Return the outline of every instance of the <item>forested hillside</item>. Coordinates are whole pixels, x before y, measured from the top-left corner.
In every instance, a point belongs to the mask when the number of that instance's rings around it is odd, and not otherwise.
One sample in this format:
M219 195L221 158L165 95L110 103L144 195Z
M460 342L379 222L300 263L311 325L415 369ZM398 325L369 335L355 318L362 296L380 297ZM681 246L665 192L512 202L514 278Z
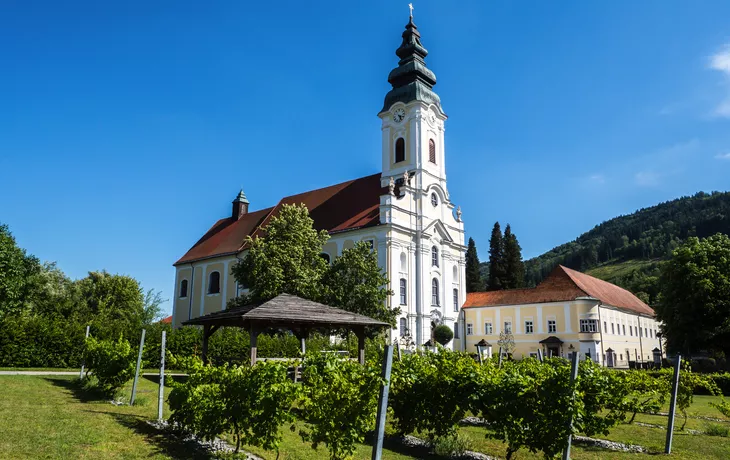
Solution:
M710 194L701 192L691 197L684 197L639 210L629 215L617 217L602 223L580 236L574 241L561 245L538 257L525 261L527 285L533 286L540 282L558 264L582 271L618 284L638 293L646 294L645 300L653 301L655 296L655 278L659 266L683 240L690 236L705 237L720 232L730 235L730 192L714 192Z

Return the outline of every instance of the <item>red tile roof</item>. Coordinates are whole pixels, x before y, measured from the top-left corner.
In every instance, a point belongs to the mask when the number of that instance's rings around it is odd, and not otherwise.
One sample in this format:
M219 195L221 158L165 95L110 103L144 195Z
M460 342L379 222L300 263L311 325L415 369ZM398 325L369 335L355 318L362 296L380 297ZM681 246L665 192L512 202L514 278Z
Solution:
M159 321L160 323L167 324L171 324L172 322L172 317L171 315L167 317L166 317Z
M182 264L213 257L238 253L242 250L246 236L261 236L267 223L278 214L284 204L306 204L316 229L335 233L379 224L379 212L380 196L387 193L387 189L380 186L381 173L368 176L283 198L276 206L244 214L238 221L230 217L217 221L195 245L173 265Z
M464 308L487 306L532 304L539 303L570 301L580 297L592 297L600 300L603 304L631 311L637 313L654 316L654 311L647 305L630 292L618 286L560 265L541 283L534 288L468 293Z

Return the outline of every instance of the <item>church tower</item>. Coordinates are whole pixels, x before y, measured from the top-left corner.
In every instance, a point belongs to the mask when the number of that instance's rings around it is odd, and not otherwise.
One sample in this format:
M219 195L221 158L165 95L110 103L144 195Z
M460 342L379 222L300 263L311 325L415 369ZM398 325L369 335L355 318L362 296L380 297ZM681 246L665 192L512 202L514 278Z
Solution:
M397 67L390 72L388 79L393 88L386 94L383 107L379 114L382 122L382 166L381 185L388 188L389 194L381 197L381 223L390 226L387 263L392 289L395 293L392 306L400 306L401 312L397 332L397 336L408 338L420 346L432 341L433 327L443 324L449 326L456 333L451 347L459 350L464 331L458 329L460 310L465 298L464 232L460 209L455 208L450 199L446 184L444 130L445 116L439 96L433 91L437 76L426 66L425 59L428 53L421 41L421 36L411 14L402 36L402 42L396 51L399 61Z

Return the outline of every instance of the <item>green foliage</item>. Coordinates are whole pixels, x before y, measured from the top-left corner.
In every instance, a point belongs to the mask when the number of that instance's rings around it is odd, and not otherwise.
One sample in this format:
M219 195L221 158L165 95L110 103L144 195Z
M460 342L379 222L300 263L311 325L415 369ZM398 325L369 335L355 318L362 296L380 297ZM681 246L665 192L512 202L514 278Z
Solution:
M718 233L730 234L730 192L708 194L701 192L691 197L684 197L639 210L632 214L617 217L602 223L570 242L556 247L542 255L525 262L527 285L535 285L543 279L559 264L581 271L585 271L603 264L611 265L629 261L638 263L630 270L616 275L596 273L598 277L613 282L634 292L644 292L648 294L653 305L657 294L655 277L657 265L654 261L667 258L676 247L689 237L694 236L701 238ZM635 280L632 272L637 272Z
M489 262L489 276L487 286L487 290L491 291L505 289L504 285L506 281L506 267L504 255L504 243L499 222L495 222L490 239Z
M400 308L386 308L386 301L394 293L390 290L385 288L388 283L388 278L378 264L377 254L366 242L358 242L354 247L343 251L341 256L336 257L331 265L325 272L322 278L322 300L325 304L370 317L389 324L395 326L397 317L400 313Z
M287 378L287 364L261 362L252 367L204 366L199 360L189 361L184 366L191 375L184 383L173 383L173 389L168 399L172 413L169 421L176 426L194 433L206 440L211 440L225 433L231 433L236 441L236 453L242 444L256 446L268 450L277 450L282 438L281 425L294 420L291 409L298 392L297 386Z
M479 388L481 376L479 367L469 355L442 350L432 353L403 355L402 360L394 362L389 397L389 405L394 414L393 427L402 435L417 431L427 434L430 438L447 436L453 434L459 422L471 408Z
M445 325L439 325L434 328L433 334L435 341L443 346L450 342L453 338L453 332L451 328Z
M0 225L0 320L8 315L19 314L23 309L26 301L33 286L34 277L40 272L40 263L35 257L27 255L22 248L18 247L14 238L6 225Z
M97 380L99 389L106 394L113 397L125 383L133 378L135 371L136 353L129 343L120 337L117 341L95 339L94 337L88 337L83 355L87 368L87 377L90 371Z
M525 269L522 259L521 248L517 239L516 235L512 233L509 223L504 230L504 253L505 275L503 286L506 289L512 289L524 287L525 283Z
M620 388L628 390L628 394L625 397L624 406L626 411L632 413L629 423L633 423L637 413L651 413L658 412L670 396L671 386L671 382L665 378L658 379L643 371L636 370L623 373L623 384Z
M364 242L359 242L352 248L345 250L329 266L321 256L323 246L329 237L326 231L317 232L313 227L313 221L304 205L285 205L278 216L274 217L267 226L265 237L246 240L250 248L246 257L233 267L232 271L238 283L249 288L249 294L233 300L229 305L233 306L268 300L284 292L374 318L394 326L401 309L387 307L386 301L392 294L387 285L389 280L378 264L377 253Z
M510 356L514 351L516 347L513 334L507 332L501 331L498 341L498 345L502 350L502 352Z
M470 237L469 240L465 259L466 265L466 293L482 291L484 288L484 284L481 278L480 269L480 264L474 239Z
M720 413L726 417L730 418L730 402L724 400L726 399L722 398L721 399L720 403L710 403L711 405L717 409Z
M569 422L571 416L578 417L582 410L583 404L582 397L573 398L573 389L570 384L570 365L564 360L555 357L542 363L534 359L526 359L519 361L506 361L500 369L490 361L483 366L483 384L478 392L479 398L475 408L489 423L488 437L507 443L507 459L511 459L517 450L524 447L533 452L542 451L546 458L552 458L563 450L567 442L567 435L572 432Z
M657 317L663 324L663 330L666 334L669 348L681 351L689 356L693 352L704 350L712 350L730 354L730 238L726 235L718 234L702 240L692 236L680 247L675 250L673 258L664 265L660 278L661 300L656 308Z
M284 292L308 299L316 300L321 292L320 281L327 267L327 263L320 256L323 246L329 237L326 231L316 231L313 227L313 222L306 207L302 205L284 205L278 216L273 217L266 227L266 236L262 238L247 238L246 243L249 247L249 253L232 268L232 272L239 284L248 287L250 294L243 302L256 302L268 300Z
M439 456L451 458L458 458L464 455L469 450L472 448L472 444L469 438L456 432L442 437L436 438L433 444L434 453Z
M302 438L311 443L313 448L317 448L319 444L325 444L329 452L331 460L344 460L353 454L357 443L362 443L367 433L373 429L376 414L378 389L382 383L377 366L362 366L350 360L340 360L329 354L307 356L304 366L303 377L303 397L301 403L301 413L307 429L300 431Z
M709 436L730 437L730 427L725 425L717 424L708 424L705 428L705 433Z

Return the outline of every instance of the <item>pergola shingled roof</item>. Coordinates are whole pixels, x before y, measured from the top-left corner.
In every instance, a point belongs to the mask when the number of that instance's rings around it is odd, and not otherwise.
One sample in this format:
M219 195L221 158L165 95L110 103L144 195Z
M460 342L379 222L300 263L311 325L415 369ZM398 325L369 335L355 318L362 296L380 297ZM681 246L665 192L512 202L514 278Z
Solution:
M209 337L220 327L234 327L245 328L250 331L251 349L251 365L255 365L257 358L257 335L266 328L282 328L291 330L300 337L304 349L304 338L310 329L336 329L345 328L353 330L358 338L358 359L362 365L365 360L364 348L365 338L365 328L370 327L391 327L388 323L382 322L374 319L292 295L284 293L264 302L224 310L184 321L182 325L200 325L204 327L202 356L206 362Z
M257 304L248 305L212 313L183 322L183 325L199 325L248 327L254 322L263 327L278 327L294 329L303 327L312 328L365 327L371 326L380 327L389 327L389 324L374 319L292 295L284 293L270 300Z

